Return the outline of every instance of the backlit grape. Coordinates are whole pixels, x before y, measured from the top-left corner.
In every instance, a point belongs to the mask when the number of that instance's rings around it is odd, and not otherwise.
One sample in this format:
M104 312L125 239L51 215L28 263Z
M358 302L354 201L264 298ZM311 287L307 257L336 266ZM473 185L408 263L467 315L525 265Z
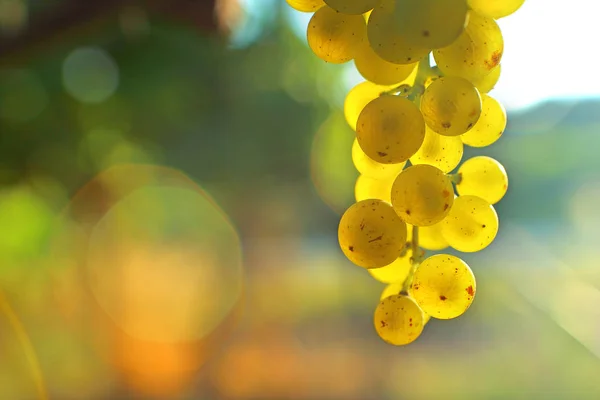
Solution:
M463 195L456 198L448 216L445 218L442 224L442 234L450 246L459 251L464 252L477 252L487 247L495 239L499 226L498 218L495 210L490 203L476 196L468 195Z
M325 0L325 2L328 6L341 13L354 15L366 13L374 8L380 0Z
M423 313L415 301L407 296L400 295L390 296L382 300L377 307L374 314L374 325L377 332L381 339L390 344L395 345L405 345L410 343L417 339L423 330Z
M376 54L371 47L368 41L364 41L355 56L355 65L359 73L367 80L376 84L383 85L396 85L408 78L415 69L418 63L404 64L394 64L383 59Z
M478 156L465 161L458 170L460 181L455 187L460 195L473 195L482 198L492 205L500 201L506 193L508 186L508 177L505 169L499 162L492 158L484 156Z
M426 164L434 166L438 168L443 172L447 173L453 170L461 161L463 154L463 143L460 137L454 137L439 135L427 126L425 137L423 143L418 151L410 158L410 162L414 165L422 164Z
M501 65L496 66L491 72L484 77L480 79L474 81L473 83L480 93L481 94L487 93L494 89L500 78L501 74Z
M411 268L411 260L412 253L409 249L404 256L400 257L385 267L368 269L369 274L375 279L381 282L386 283L403 282L407 277Z
M391 196L392 186L395 180L395 176L384 177L380 179L368 177L361 174L356 180L355 189L355 198L357 202L369 199L378 199L391 204Z
M314 12L325 5L324 0L286 0L289 5L293 8L299 11L306 12Z
M486 94L482 95L482 112L479 119L473 128L461 136L463 143L472 147L484 147L494 143L501 137L505 130L507 123L507 118L505 109L498 101Z
M496 19L502 18L512 14L520 8L524 4L525 0L468 0L468 3L471 8L478 13L485 16Z
M448 247L448 243L444 238L442 234L442 221L434 225L425 227L419 227L419 244L423 249L436 251L444 249Z
M360 114L366 105L379 96L383 92L392 88L391 87L378 85L368 81L366 82L362 82L353 87L347 94L344 104L344 113L346 120L352 129L356 131L356 124Z

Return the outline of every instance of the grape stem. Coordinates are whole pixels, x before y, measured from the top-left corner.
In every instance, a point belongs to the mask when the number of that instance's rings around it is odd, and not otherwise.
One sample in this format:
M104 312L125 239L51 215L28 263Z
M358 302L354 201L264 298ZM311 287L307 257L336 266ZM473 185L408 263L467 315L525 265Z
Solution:
M419 248L419 228L416 226L412 226L412 236L411 249L412 253L411 260L411 268L408 275L403 283L402 288L400 294L408 296L408 292L412 284L414 273L421 262L422 262L425 252Z
M454 174L449 174L447 175L450 179L453 184L457 185L461 183L462 179L462 175L461 173L458 173Z
M430 63L429 54L419 61L417 75L414 83L412 86L408 84L403 83L386 91L382 91L380 95L394 95L405 96L412 101L418 100L423 93L425 88L425 83L432 75L439 75L436 71L437 67L431 67Z

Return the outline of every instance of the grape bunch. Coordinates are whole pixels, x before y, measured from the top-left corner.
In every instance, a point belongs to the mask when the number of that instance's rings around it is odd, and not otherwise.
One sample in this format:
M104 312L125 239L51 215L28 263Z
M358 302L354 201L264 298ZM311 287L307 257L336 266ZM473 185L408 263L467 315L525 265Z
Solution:
M504 41L496 20L514 13L525 0L287 0L289 5L299 11L314 12L307 28L308 45L316 56L329 63L345 63L352 60L364 80L349 91L344 106L346 120L356 133L351 157L360 174L355 185L355 202L341 217L338 233L341 250L351 262L366 269L373 278L386 284L374 315L375 330L383 340L394 345L407 345L417 338L430 318L451 319L461 316L472 304L476 291L475 277L469 266L457 256L439 253L448 247L467 253L483 250L495 239L500 224L494 206L505 195L508 185L507 173L499 162L487 156L472 157L461 164L464 145L480 148L496 142L503 134L507 121L505 108L489 94L500 78ZM426 251L437 252L426 256Z

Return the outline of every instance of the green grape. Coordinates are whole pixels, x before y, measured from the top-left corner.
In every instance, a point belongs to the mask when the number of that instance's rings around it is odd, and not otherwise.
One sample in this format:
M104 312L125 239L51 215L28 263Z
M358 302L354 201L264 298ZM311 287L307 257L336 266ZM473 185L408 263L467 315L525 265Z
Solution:
M466 0L395 0L395 14L397 23L399 27L399 32L406 42L418 47L433 49L444 47L449 45L457 39L463 32L467 23L467 15L468 9Z
M435 251L444 249L448 247L448 244L442 234L442 221L436 224L431 226L421 227L419 229L419 245L424 249Z
M414 165L401 172L393 183L391 198L393 206L397 214L407 223L416 226L431 226L441 221L449 213L454 201L454 196L452 184L449 178L439 169L428 165Z
M478 156L470 159L463 163L458 171L460 177L460 181L456 186L457 192L461 195L473 195L481 198L493 205L500 201L506 193L508 186L508 177L505 169L499 162L492 158L484 156Z
M504 42L500 28L492 18L484 17L472 11L469 14L469 21L465 30L458 39L448 46L434 51L434 57L437 65L446 76L459 76L475 83L487 76L494 68L500 64L504 49Z
M347 258L355 264L365 268L374 268L383 267L391 263L400 256L406 241L406 225L395 213L393 209L388 203L375 199L369 199L354 204L344 213L339 224L338 235L340 247Z
M409 249L404 256L398 258L389 265L379 268L374 268L368 269L369 274L375 279L380 282L385 283L403 282L407 277L411 269L412 265L410 260L412 256L412 252Z
M384 0L376 7L375 7L370 15L367 26L367 32L368 40L372 48L380 57L389 62L397 64L411 64L417 62L429 53L431 49L411 45L407 42L400 31L398 22L394 11L396 6L396 0Z
M326 5L317 11L312 17L308 24L307 33L308 44L315 55L327 62L339 64L347 62L354 58L356 50L366 38L366 24L364 18L360 15L347 15L339 13Z
M487 17L498 19L505 17L514 13L523 5L525 0L468 0L469 6L476 12Z
M324 0L327 5L337 11L341 13L354 15L363 14L371 10L378 4L380 0Z
M423 312L414 300L406 296L400 295L390 296L382 300L377 307L374 314L374 325L377 332L381 339L390 344L395 345L406 345L416 340L423 330Z
M360 146L367 156L380 163L387 164L401 163L407 161L419 148L423 142L425 134L425 123L422 115L417 106L407 99L399 96L383 95L369 103L362 111L357 122L357 138Z
M380 86L368 81L366 82L362 82L353 87L348 93L345 99L344 106L344 111L345 119L353 130L356 130L356 125L359 115L368 103L381 95L381 93L392 88L389 86Z
M482 112L480 118L472 129L464 134L460 137L463 143L472 147L484 147L492 144L500 138L506 129L507 121L507 117L505 109L497 100L486 94L482 95Z
M477 252L487 247L495 238L498 231L499 225L498 217L494 208L490 203L479 197L470 195L461 195L455 199L449 214L444 220L442 226L442 234L450 246L459 251L464 252Z
M501 75L501 65L496 66L498 67L493 68L491 72L484 77L480 79L473 82L474 84L481 94L487 93L494 89L494 88L498 82Z
M286 0L289 5L296 10L304 12L314 12L324 6L325 4L323 0Z
M388 284L381 293L380 300L381 301L390 296L394 296L399 294L401 291L403 287L403 280L396 282Z
M465 79L457 77L443 77L434 81L426 88L421 100L421 110L426 123L433 131L445 136L457 136L463 134L472 128L479 120L482 108L482 102L481 97L478 91L470 82Z
M451 255L442 254L429 257L418 266L415 272L412 284L412 294L416 302L425 313L437 319L451 319L462 315L472 304L476 290L475 276L469 267L463 260Z
M410 158L410 162L414 165L425 164L436 167L445 173L452 171L461 161L463 154L463 143L460 137L453 137L440 135L433 131L427 126L424 140L419 150Z
M355 66L359 73L367 80L376 84L383 85L396 85L409 77L415 70L418 63L406 64L396 64L388 62L377 55L371 47L368 41L364 41L355 56Z
M394 175L381 179L377 179L361 175L356 179L355 190L355 198L357 202L369 199L378 199L391 204L391 192L395 177Z
M390 164L382 164L370 159L363 151L355 138L352 149L352 158L354 165L359 172L363 175L371 178L383 180L387 178L395 178L403 169L406 163ZM390 192L391 190L391 183L390 185Z

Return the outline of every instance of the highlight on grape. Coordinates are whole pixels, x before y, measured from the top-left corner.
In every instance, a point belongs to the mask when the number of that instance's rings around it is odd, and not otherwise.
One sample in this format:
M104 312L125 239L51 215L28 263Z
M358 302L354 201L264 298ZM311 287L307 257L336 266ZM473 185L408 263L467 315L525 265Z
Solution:
M427 251L440 251L450 247L460 252L478 252L489 246L497 235L499 223L494 205L504 197L508 187L507 173L499 162L487 156L474 157L461 163L464 146L484 148L500 139L508 121L504 107L488 94L500 79L504 40L496 20L512 14L522 6L525 0L286 0L290 7L302 12L314 12L307 29L308 44L314 54L325 62L341 64L352 60L364 80L349 91L344 104L345 119L356 134L351 156L359 175L355 187L356 202L342 215L338 230L339 244L344 255L356 265L365 268L374 279L386 284L374 314L374 328L382 340L393 345L406 345L417 339L431 317L444 320L459 317L471 306L476 293L476 280L471 268L460 258L447 254L427 255Z

